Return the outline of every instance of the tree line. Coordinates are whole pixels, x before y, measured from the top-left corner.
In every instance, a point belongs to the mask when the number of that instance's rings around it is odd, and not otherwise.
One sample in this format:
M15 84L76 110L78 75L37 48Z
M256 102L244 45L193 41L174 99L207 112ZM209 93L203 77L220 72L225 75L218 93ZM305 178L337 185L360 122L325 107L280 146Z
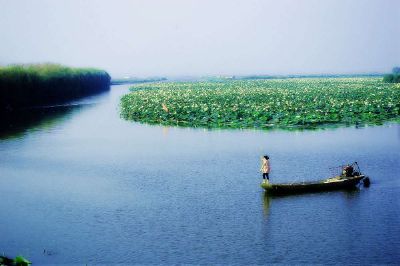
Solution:
M391 74L386 74L383 79L385 82L396 83L400 83L400 67L394 67Z

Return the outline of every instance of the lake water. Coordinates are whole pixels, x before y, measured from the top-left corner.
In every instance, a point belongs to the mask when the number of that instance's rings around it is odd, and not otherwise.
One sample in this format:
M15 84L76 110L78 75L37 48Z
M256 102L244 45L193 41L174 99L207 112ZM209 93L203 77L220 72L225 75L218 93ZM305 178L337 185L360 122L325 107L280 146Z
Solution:
M76 102L37 123L3 133L0 142L0 251L9 256L21 254L36 264L104 264L119 263L174 264L179 263L212 264L318 263L325 264L383 264L400 263L400 124L358 128L343 128L313 131L210 130L151 126L121 120L118 111L119 96L127 92L128 86L113 86L110 92ZM372 186L352 191L343 191L282 197L267 197L260 187L260 158L265 152L271 157L271 182L279 182L321 179L331 175L329 168L349 162L358 161L363 172L371 177Z

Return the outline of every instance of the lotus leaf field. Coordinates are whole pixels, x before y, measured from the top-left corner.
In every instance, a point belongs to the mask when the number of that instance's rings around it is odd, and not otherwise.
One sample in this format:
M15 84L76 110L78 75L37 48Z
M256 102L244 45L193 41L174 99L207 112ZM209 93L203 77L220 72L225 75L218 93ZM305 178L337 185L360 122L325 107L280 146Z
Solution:
M217 82L172 82L144 84L132 86L130 93L121 98L121 114L125 119L154 124L214 128L258 128L262 129L275 128L311 128L324 127L332 125L355 125L380 124L386 121L400 121L400 84L383 83L382 78L367 78L301 78L258 80L229 80Z

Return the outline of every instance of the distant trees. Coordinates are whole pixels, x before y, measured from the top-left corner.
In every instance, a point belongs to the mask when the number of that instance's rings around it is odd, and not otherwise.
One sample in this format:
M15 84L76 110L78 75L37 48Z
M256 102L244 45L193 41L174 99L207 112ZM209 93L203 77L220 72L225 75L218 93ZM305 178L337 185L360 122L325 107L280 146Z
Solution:
M35 65L13 65L5 67L0 67L0 112L9 111L34 106L60 103L75 99L103 91L108 90L110 86L110 77L108 73L102 70L87 68L71 68L55 64L39 64Z
M394 67L392 70L392 74L388 74L384 75L383 81L385 82L396 83L400 83L400 67Z

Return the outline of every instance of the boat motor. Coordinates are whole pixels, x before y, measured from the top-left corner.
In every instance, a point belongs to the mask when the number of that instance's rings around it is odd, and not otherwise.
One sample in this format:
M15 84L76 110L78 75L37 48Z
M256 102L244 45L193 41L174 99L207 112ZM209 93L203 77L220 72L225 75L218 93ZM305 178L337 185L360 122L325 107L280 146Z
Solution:
M369 177L365 177L363 180L363 183L364 187L369 187L370 185L370 181Z

